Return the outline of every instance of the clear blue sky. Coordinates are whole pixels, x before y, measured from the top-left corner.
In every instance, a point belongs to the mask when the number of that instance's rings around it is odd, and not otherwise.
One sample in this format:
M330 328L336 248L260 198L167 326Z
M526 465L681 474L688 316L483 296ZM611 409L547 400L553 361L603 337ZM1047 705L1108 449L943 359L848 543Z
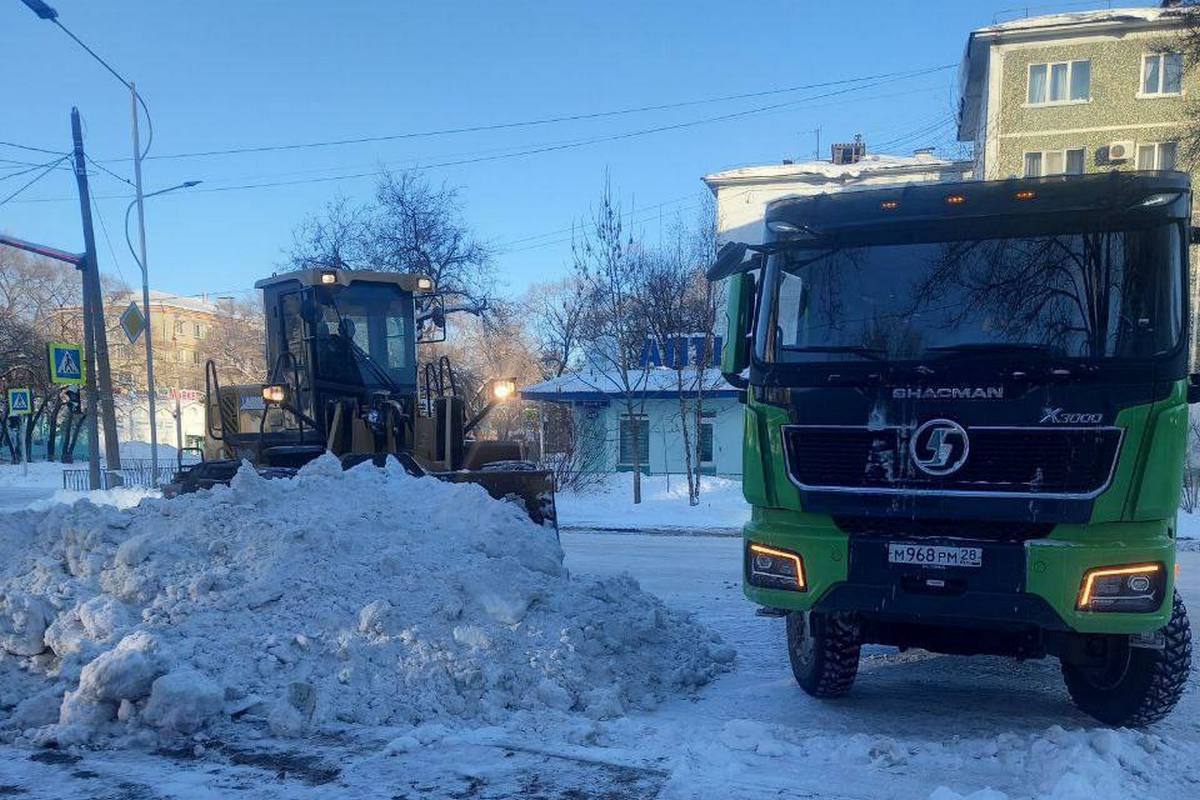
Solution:
M461 0L453 3L280 0L228 2L52 0L63 23L137 84L154 117L153 156L467 127L687 101L950 64L959 61L969 29L1015 15L1016 0L867 0L857 3L610 0L602 3ZM487 156L677 124L793 100L787 107L734 119L538 154L429 169L431 179L460 187L468 220L481 237L505 249L497 258L501 279L511 293L565 270L570 248L562 232L594 202L606 169L637 226L653 239L676 213L691 218L704 191L699 176L719 169L813 155L815 127L822 128L822 145L863 133L870 145L900 139L894 153L932 144L954 153L955 69L813 100L845 86L525 128L271 153L149 160L143 173L147 191L195 178L205 182L195 190L147 201L152 285L184 294L245 290L279 263L297 222L338 193L366 200L374 183L370 176L222 192L222 187L367 173L381 165L400 166ZM67 150L70 106L82 109L88 152L115 173L131 176L130 152L128 94L54 25L37 19L19 0L0 0L0 71L4 97L0 140ZM0 230L29 239L80 250L81 238L73 178L66 170L52 174L0 209ZM92 180L103 226L97 225L101 268L134 282L137 272L119 230L130 187L100 174ZM0 159L44 161L46 156L0 146ZM1033 13L1082 9L1079 1L1032 5ZM0 178L0 200L25 181ZM0 162L0 177L14 166Z

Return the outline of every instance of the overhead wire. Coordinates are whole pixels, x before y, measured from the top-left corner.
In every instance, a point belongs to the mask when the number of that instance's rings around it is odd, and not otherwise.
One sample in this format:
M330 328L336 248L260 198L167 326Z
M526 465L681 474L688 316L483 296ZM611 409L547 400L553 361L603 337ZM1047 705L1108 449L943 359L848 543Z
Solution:
M958 64L946 64L933 67L896 71L829 81L707 98L603 111L564 115L527 120L466 126L433 130L346 138L320 141L239 147L148 156L147 160L194 158L319 148L493 131L604 118L776 95L840 85L865 83L887 79L901 79L917 77L954 68ZM127 161L132 159L120 158L111 161Z
M766 113L870 88L869 86L852 86L846 88L811 96L719 115L601 136L537 146L498 154L413 164L413 169L424 170L504 160L572 149L595 144L629 139L664 132L737 119L756 114ZM282 187L349 180L371 177L380 174L380 169L376 167L371 169L327 176L274 181L251 182L226 186L212 186L196 189L192 194L223 192ZM27 199L20 202L53 202L71 199L67 198L48 197ZM98 199L127 199L129 195L106 195ZM902 73L904 77L880 82L887 83L912 77L912 73Z
M63 155L59 158L42 166L46 167L40 173L4 198L0 200L0 207L9 202L50 173L59 163L70 157L67 155Z
M59 151L7 141L0 141L0 145L28 151L54 155L66 155L65 151Z

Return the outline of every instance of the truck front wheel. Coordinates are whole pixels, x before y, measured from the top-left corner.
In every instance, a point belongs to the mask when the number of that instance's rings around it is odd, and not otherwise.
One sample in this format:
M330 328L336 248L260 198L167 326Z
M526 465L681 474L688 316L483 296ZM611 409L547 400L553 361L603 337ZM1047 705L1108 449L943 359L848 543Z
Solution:
M1190 670L1192 649L1190 628L1186 610L1177 592L1173 599L1172 615L1168 624L1160 630L1162 637L1161 650L1131 646L1127 639L1112 646L1101 664L1080 665L1063 662L1062 670L1069 694L1076 707L1107 725L1137 727L1147 725L1160 720L1172 710L1182 695Z
M857 674L861 645L860 627L852 616L844 614L825 614L809 612L789 612L786 620L789 657L795 679L806 692L815 697L828 698L842 696L851 689Z

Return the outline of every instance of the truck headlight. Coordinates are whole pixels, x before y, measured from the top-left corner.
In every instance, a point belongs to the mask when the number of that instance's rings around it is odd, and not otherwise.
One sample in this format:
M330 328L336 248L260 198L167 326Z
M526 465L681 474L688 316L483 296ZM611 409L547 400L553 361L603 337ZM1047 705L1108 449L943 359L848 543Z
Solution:
M796 553L751 542L746 551L748 581L751 585L764 588L798 591L806 591L807 587L802 558Z
M265 385L262 389L262 397L265 402L278 405L283 403L286 398L286 387L282 385Z
M1079 610L1097 612L1154 612L1160 607L1164 596L1165 582L1165 569L1162 563L1124 565L1089 569L1084 575L1077 604Z

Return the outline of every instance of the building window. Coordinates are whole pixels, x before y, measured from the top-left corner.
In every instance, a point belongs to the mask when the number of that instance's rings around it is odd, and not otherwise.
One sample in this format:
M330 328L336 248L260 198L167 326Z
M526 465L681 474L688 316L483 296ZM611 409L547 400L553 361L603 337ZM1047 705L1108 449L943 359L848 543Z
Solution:
M185 330L185 323L179 319L174 322L174 335L179 336L183 335Z
M197 351L191 351L191 360L193 364L199 364L201 360L200 357L200 353Z
M193 323L193 334L194 338L199 339L203 338L206 332L205 327L202 323Z
M1182 93L1182 84L1184 63L1182 53L1159 53L1143 55L1141 95L1146 96L1177 95Z
M1025 177L1037 177L1062 174L1082 174L1085 170L1085 150L1081 148L1071 148L1066 150L1026 152L1024 156L1024 171Z
M1137 149L1137 170L1172 170L1176 168L1177 142L1162 142L1158 143L1141 143Z
M711 464L714 460L714 420L716 416L714 412L702 412L699 433L699 460L701 464Z
M1042 105L1058 103L1083 102L1090 100L1090 60L1078 60L1067 62L1033 64L1029 65L1027 102L1031 105Z
M644 415L623 415L620 419L619 444L619 464L623 466L633 466L636 454L638 465L644 467L649 463L649 429L648 418Z

